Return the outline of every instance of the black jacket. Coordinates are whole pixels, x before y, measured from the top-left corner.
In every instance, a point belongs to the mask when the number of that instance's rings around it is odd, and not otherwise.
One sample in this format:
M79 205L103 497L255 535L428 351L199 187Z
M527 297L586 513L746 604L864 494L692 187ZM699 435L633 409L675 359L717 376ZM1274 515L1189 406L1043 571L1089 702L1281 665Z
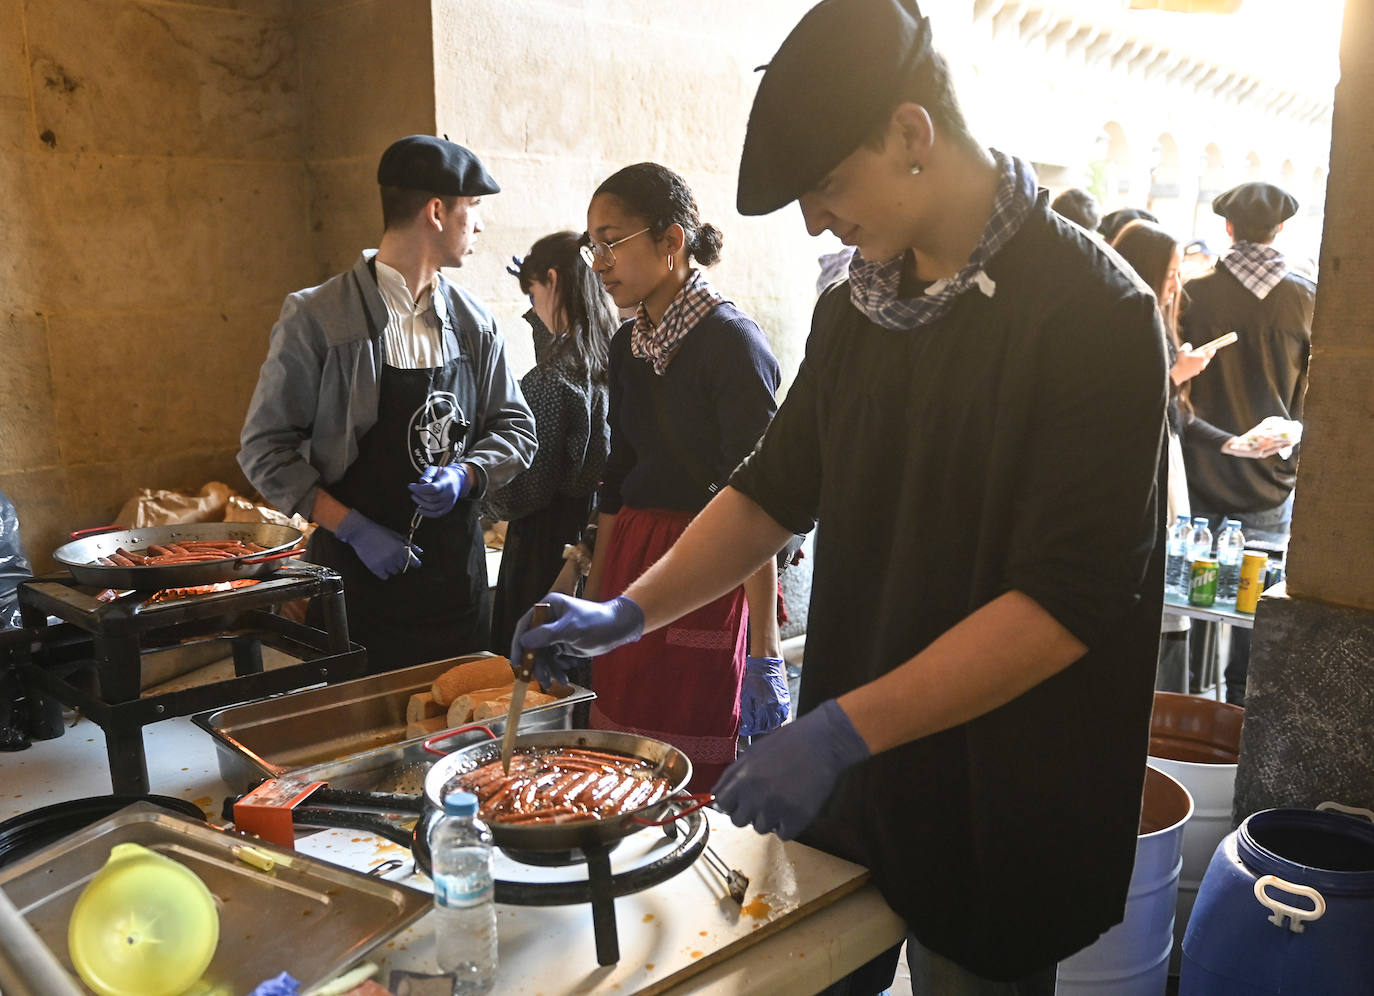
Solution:
M1161 535L1166 367L1164 335L1152 295L1086 232L1050 212L1044 191L1025 224L985 268L997 285L993 298L969 290L934 325L913 331L883 330L854 308L844 281L821 296L802 368L764 438L731 482L786 527L802 532L819 520L800 709L802 713L896 668L981 606L1014 588L1030 596L1091 649L1082 659L1013 701L973 721L876 756L844 775L803 841L871 867L875 884L923 944L988 978L1011 979L1054 964L1120 920L1134 859L1151 708L1163 585Z
M1191 381L1190 397L1197 416L1234 435L1241 435L1271 414L1300 421L1307 376L1316 285L1291 272L1261 301L1228 271L1218 267L1186 283L1187 304L1180 335L1197 346L1233 329L1240 335L1237 342L1219 351L1206 369ZM1259 461L1224 455L1216 445L1184 436L1184 451L1191 505L1215 514L1260 512L1282 504L1294 487L1298 454L1286 461L1273 456Z

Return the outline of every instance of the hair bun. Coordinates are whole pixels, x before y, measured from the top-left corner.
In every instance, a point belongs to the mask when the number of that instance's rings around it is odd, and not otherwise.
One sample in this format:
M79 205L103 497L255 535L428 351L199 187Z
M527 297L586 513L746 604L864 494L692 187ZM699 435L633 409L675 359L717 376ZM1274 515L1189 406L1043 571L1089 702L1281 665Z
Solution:
M720 253L723 243L723 233L711 223L704 223L693 238L691 249L691 254L702 266L709 266L719 261Z

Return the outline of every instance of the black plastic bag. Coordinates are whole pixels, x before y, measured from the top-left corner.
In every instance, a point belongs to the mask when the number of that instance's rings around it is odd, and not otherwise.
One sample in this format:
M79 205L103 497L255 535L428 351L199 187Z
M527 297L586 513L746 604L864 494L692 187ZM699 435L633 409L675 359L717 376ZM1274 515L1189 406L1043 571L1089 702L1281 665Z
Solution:
M21 541L17 512L6 495L0 491L0 631L20 628L22 624L18 602L18 584L32 577L32 571ZM28 709L23 685L11 661L0 654L0 750L20 750L29 747L28 726Z

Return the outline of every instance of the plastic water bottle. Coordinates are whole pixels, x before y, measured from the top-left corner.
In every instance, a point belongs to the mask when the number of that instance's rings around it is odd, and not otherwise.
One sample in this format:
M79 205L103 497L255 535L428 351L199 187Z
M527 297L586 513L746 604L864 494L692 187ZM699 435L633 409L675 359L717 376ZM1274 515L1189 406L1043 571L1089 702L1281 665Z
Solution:
M435 824L429 835L434 891L434 910L436 954L440 971L454 975L453 996L488 993L494 985L497 966L497 935L490 831L477 817L478 800L472 793L452 792L444 797L444 817Z
M1187 552L1191 529L1190 518L1185 514L1180 514L1168 533L1167 542L1166 577L1166 592L1186 598L1188 589L1188 561Z
M1191 577L1192 563L1198 559L1207 559L1211 558L1212 542L1212 536L1209 526L1209 520L1205 517L1193 517L1186 553L1187 571Z
M1226 518L1217 540L1218 577L1216 598L1218 602L1234 603L1237 596L1241 566L1245 545L1245 541L1239 520Z

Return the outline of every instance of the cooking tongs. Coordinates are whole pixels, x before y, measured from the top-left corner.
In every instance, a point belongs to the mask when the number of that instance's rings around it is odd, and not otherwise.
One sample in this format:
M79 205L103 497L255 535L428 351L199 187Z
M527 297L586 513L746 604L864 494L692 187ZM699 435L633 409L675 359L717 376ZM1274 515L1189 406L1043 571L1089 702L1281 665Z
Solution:
M406 573L413 562L418 562L418 558L414 552L414 535L423 516L418 507L411 519L406 539L406 545L407 555L405 564L400 573ZM441 453L441 461L435 465L441 468L445 467L452 463L456 455L457 441L452 439L444 448Z
M709 866L724 880L731 899L738 905L743 905L750 879L740 871L729 867L725 861L708 845L704 849L703 854Z

